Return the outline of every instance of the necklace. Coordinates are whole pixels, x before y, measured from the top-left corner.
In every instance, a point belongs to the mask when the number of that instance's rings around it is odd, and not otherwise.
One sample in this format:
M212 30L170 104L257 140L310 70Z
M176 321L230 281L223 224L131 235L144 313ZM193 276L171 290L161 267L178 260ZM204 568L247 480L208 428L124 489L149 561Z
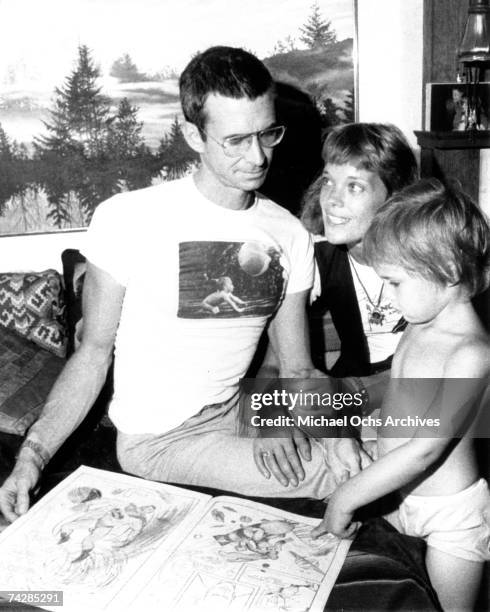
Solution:
M368 301L371 306L371 309L367 308L369 312L368 321L370 325L382 325L385 319L385 315L382 311L380 306L383 293L384 289L384 281L381 286L381 287L376 304L374 302L365 287L361 279L353 259L349 254L348 257L357 279Z

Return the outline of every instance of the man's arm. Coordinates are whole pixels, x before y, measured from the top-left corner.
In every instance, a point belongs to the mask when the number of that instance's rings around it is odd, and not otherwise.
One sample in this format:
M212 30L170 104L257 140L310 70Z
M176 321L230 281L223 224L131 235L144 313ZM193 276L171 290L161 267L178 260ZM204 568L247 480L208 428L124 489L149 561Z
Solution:
M273 351L277 358L278 372L280 378L310 378L314 368L311 360L306 312L306 302L310 291L303 291L298 293L287 294L271 323L269 327L269 337ZM323 376L319 371L317 376Z
M306 301L309 291L304 291L286 295L281 305L270 324L268 332L274 355L277 357L277 365L276 376L284 378L306 378L310 376L313 369L309 352L306 315L305 311ZM278 481L286 487L290 483L296 486L300 480L304 480L305 474L301 460L310 461L311 457L310 443L302 433L295 430L293 443L293 431L290 437L266 438L255 438L254 443L254 459L257 466L262 475L267 478L271 478L271 472ZM263 369L257 376L268 377Z
M26 440L21 447L14 470L0 489L0 510L10 522L27 511L29 504L29 491L34 488L45 465L63 443L82 421L95 401L104 383L111 360L113 347L121 311L125 289L106 272L88 262L83 291L83 336L80 346L66 364L49 395L40 417L30 429Z
M311 360L306 312L306 304L309 292L305 291L287 295L269 327L269 336L273 352L277 360L277 374L279 378L296 378L300 379L323 378L323 391L328 378L325 374L315 369ZM277 480L286 486L290 482L294 485L298 480L303 480L305 475L300 457L307 461L311 458L309 441L303 432L294 428L294 436L287 438L259 438L255 440L254 458L259 471L269 479L271 471ZM355 441L347 438L332 439L327 442L327 462L338 483L345 480L349 474L356 474L370 459L358 446ZM268 453L268 461L265 460L264 453ZM257 376L264 375L261 370Z

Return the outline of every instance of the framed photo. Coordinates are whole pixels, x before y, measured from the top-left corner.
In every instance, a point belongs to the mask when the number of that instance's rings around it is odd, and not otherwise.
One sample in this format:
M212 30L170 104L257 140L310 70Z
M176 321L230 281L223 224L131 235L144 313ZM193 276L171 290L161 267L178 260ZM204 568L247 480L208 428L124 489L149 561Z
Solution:
M181 176L193 170L198 159L183 137L178 88L178 75L195 53L213 45L240 46L252 52L266 63L277 83L279 120L288 124L286 136L277 151L263 192L293 211L318 168L322 133L331 125L356 120L356 0L249 0L246 4L239 0L139 0L3 0L0 4L0 17L4 27L0 48L0 235L63 231L87 226L97 205L117 192L136 189Z
M426 88L426 99L425 130L439 132L463 131L474 129L481 131L489 130L490 126L489 120L490 116L490 82L482 82L476 85L468 86L464 83L427 83Z

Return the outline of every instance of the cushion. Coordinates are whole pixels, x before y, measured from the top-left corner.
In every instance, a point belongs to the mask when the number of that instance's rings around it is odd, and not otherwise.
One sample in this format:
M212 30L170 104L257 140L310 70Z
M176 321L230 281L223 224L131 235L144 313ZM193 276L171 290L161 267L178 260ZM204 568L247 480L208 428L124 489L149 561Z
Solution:
M60 357L64 357L66 353L66 335L64 319L64 310L61 279L55 269L37 273L0 273L0 325L15 332Z
M24 435L29 426L34 422L39 415L49 392L64 364L65 360L37 346L30 341L11 330L5 329L0 329L0 430L7 433Z

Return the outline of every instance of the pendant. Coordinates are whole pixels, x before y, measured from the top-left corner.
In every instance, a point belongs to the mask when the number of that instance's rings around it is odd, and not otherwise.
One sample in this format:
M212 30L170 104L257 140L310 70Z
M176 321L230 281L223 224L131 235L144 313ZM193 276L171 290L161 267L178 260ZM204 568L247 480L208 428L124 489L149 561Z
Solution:
M368 320L371 325L382 325L385 319L385 315L376 307L370 312Z

